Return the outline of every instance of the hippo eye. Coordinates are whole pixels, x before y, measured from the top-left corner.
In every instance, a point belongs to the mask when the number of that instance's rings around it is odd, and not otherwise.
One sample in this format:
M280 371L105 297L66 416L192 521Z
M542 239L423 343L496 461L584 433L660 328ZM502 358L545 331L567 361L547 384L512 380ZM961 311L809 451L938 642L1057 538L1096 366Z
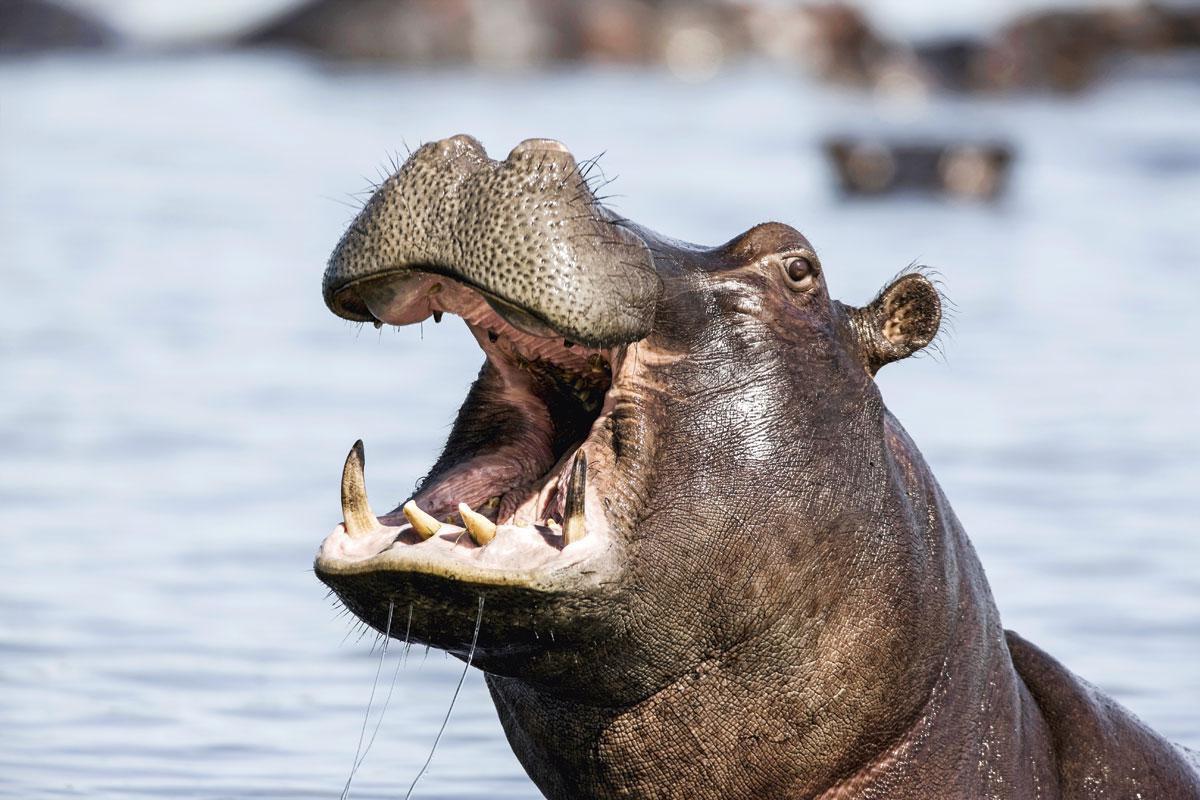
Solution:
M785 279L792 290L797 291L807 291L815 285L818 269L815 255L810 253L785 256L782 262L782 269Z

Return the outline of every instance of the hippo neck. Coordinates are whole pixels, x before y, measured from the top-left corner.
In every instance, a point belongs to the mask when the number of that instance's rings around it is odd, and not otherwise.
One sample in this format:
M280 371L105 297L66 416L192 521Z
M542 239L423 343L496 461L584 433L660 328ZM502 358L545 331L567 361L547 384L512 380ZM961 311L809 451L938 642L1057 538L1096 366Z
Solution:
M1054 781L1045 723L1013 666L990 592L974 551L912 442L889 414L884 420L893 472L908 502L926 506L912 510L929 525L918 539L926 544L922 585L909 587L949 623L942 629L924 627L910 639L924 651L907 662L868 666L852 663L836 647L806 657L842 664L840 679L790 684L777 660L726 658L706 662L635 705L608 708L572 703L515 678L488 676L488 683L510 743L531 776L549 799L610 796L724 798L805 797L839 798L897 796L987 796L1000 785L1010 796L1033 796Z

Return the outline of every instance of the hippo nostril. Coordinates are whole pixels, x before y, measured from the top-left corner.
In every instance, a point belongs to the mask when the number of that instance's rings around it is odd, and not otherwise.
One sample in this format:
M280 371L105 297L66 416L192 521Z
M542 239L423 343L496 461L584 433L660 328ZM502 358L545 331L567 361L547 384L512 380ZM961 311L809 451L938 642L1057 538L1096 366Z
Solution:
M570 151L564 144L554 139L536 138L531 138L523 141L514 147L507 158L510 162L523 155L536 152L544 153L557 152L570 156Z

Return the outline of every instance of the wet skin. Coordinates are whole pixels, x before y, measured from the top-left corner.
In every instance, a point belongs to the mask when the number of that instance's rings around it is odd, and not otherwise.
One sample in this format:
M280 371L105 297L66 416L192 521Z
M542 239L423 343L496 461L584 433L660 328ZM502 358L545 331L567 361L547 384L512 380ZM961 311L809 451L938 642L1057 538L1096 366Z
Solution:
M1185 755L1032 645L1003 629L975 552L915 445L883 404L873 374L932 342L940 321L940 295L922 274L902 275L862 308L830 299L822 263L805 237L787 225L767 222L716 248L680 244L617 217L595 200L582 169L559 142L529 139L501 162L490 161L477 141L461 136L424 146L376 192L337 246L325 274L325 302L343 318L406 325L448 313L464 318L487 357L438 461L403 507L376 518L363 490L361 445L352 450L343 475L343 523L326 539L316 560L317 574L356 615L378 630L411 612L411 638L467 658L484 671L506 735L531 777L549 798L1037 798L1200 797L1200 780Z

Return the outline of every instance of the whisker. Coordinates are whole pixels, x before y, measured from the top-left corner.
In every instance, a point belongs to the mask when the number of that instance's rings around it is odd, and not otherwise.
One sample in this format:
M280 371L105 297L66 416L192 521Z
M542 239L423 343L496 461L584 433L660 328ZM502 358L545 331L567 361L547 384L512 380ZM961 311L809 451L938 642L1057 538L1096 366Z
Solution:
M452 697L450 705L444 718L427 759L410 786L404 800L409 800L419 780L425 773L430 765L436 749L445 730L473 659L481 624L482 614L484 603L484 596L480 595L474 632L467 659Z
M340 646L344 646L351 636L358 632L360 641L362 636L361 627L361 623L355 620L349 628L340 645ZM345 610L337 615L339 618L345 616Z
M350 777L351 781L364 762L373 745L381 726L383 718L390 703L401 667L407 660L408 648L412 617L412 605L410 604L405 632L405 649L396 664L387 695L377 718L376 724L368 741L351 773Z
M357 204L346 201L339 198L327 196L328 195L319 195L319 198L330 201L354 210L356 213L361 210L361 204Z
M352 768L342 792L340 796L341 800L346 800L349 796L352 781L359 764L359 758L362 750L371 707L376 691L379 678L388 647L394 607L394 600L390 600L386 626L379 660L365 713Z

